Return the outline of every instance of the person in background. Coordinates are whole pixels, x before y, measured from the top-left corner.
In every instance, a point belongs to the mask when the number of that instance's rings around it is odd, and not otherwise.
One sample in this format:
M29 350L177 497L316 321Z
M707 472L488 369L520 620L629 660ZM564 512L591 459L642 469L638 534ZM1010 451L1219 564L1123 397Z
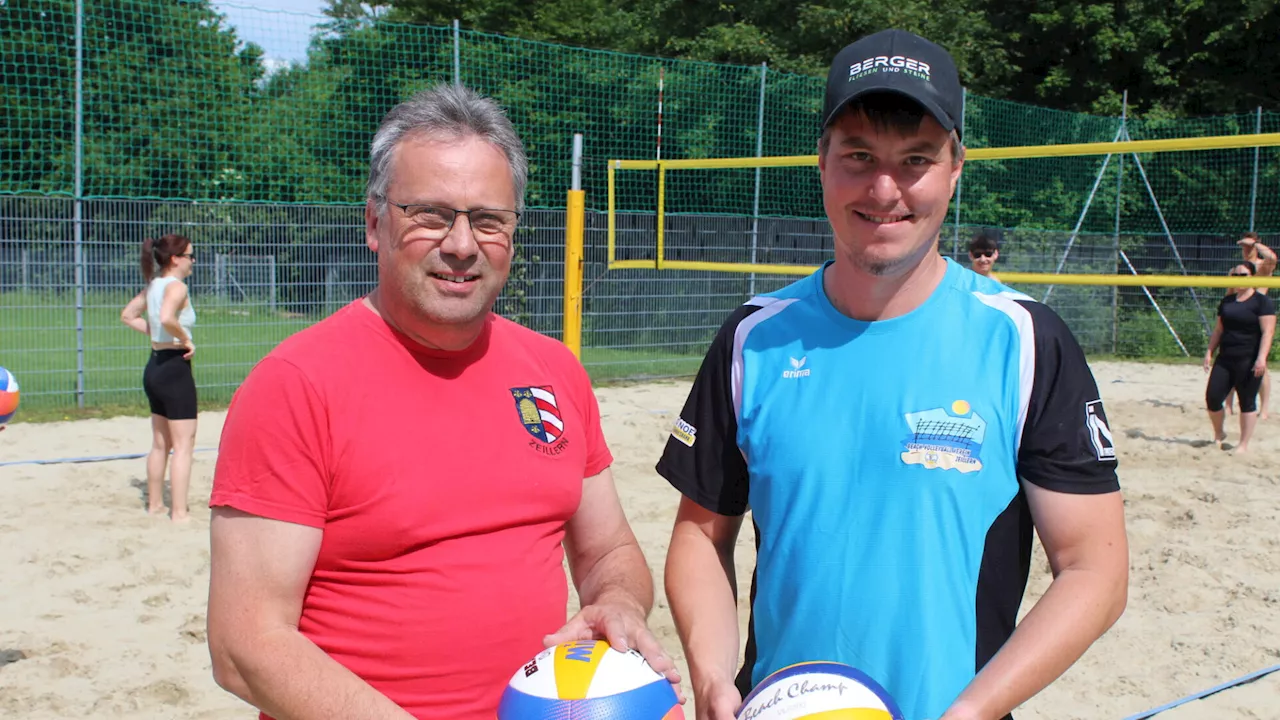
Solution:
M1246 279L1256 275L1256 266L1246 261L1231 269L1228 275L1242 278L1240 287L1234 288L1219 304L1218 317L1203 360L1203 368L1209 375L1206 391L1206 404L1214 434L1214 442L1221 447L1226 439L1223 408L1226 397L1233 389L1239 402L1240 439L1234 452L1247 453L1258 418L1256 399L1266 367L1276 324L1274 301L1253 287L1245 286Z
M999 256L998 243L994 234L987 230L982 230L971 239L968 249L972 271L998 281L998 277L993 272L993 267Z
M151 352L143 373L142 383L151 411L152 443L146 460L148 513L159 515L166 512L163 493L166 464L170 475L170 517L175 523L189 521L188 496L198 415L197 391L191 361L195 351L192 332L197 317L185 279L191 275L195 261L192 241L182 235L168 234L155 239L147 238L142 243L140 265L146 287L127 303L121 314L121 320L128 326L150 337Z
M1237 243L1241 249L1243 260L1252 264L1256 269L1255 275L1259 277L1271 277L1277 266L1277 253L1261 242L1259 234L1252 231L1243 233ZM1266 420L1269 416L1269 402L1271 391L1270 374L1268 370L1264 372L1259 390L1258 420ZM1234 388L1228 396L1227 407L1230 412L1232 399L1235 394ZM1260 287L1255 290L1262 295L1269 295L1268 288Z

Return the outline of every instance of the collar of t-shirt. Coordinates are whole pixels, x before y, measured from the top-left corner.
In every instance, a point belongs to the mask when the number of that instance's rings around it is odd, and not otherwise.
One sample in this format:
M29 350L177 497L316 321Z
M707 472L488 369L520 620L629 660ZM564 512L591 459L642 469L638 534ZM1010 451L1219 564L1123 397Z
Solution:
M466 365L477 361L487 353L491 342L495 317L493 313L488 314L480 334L469 346L460 350L448 350L426 347L392 326L361 300L356 300L354 304L360 306L355 310L360 314L363 321L376 333L401 346L421 363L428 364L436 368L449 365L460 364Z

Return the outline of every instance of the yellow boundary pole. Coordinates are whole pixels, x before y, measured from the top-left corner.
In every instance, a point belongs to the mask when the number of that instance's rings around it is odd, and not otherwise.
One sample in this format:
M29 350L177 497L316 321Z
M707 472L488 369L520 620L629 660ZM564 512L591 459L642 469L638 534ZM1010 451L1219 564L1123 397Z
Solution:
M569 190L566 205L566 235L565 258L563 342L581 361L584 242L585 210L585 190Z
M607 264L611 267L615 260L616 214L616 191L615 164L620 166L622 161L610 161L607 165Z
M658 270L668 269L665 260L665 170L665 165L659 161L657 185L658 189L656 227L657 245L655 265Z

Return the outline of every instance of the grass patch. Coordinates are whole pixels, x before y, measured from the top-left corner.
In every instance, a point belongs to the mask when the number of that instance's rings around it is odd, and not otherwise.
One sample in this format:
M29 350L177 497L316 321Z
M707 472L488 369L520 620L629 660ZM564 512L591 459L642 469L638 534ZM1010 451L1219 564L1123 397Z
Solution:
M63 418L58 412L74 410L81 414L91 409L113 408L119 411L146 410L140 379L150 351L149 339L120 323L119 313L128 298L126 294L90 293L82 314L84 346L82 355L77 349L76 312L63 295L28 293L0 293L3 346L0 350L0 364L14 374L21 386L23 416ZM193 333L197 349L193 364L203 403L225 404L253 364L289 335L312 324L313 319L250 305L222 305L197 302L198 321ZM83 383L85 409L77 408L78 383Z
M0 316L3 320L0 364L15 374L21 386L22 404L13 422L48 422L121 416L146 416L150 413L141 386L141 375L149 354L148 339L119 322L119 310L129 298L122 294L94 294L84 310L84 408L76 406L77 355L74 308L66 306L66 296L7 293L0 295ZM288 336L314 323L316 319L272 312L262 308L197 303L198 321L194 331L197 348L194 365L201 411L225 410L234 392L255 363ZM642 349L589 349L584 350L584 363L595 384L616 384L662 378L694 376L702 357L665 354Z
M613 383L621 381L636 381L641 382L652 379L679 377L694 377L702 361L702 356L666 354L640 349L594 348L583 348L582 361L594 383Z
M84 337L84 408L77 407L76 313L66 294L0 293L0 365L14 373L22 387L22 405L14 422L43 422L121 416L147 416L148 410L141 386L141 375L149 353L148 339L120 323L119 310L129 298L125 293L89 293L83 313ZM273 312L263 306L237 304L229 305L197 301L195 372L202 411L223 410L252 366L285 338L320 319L291 313ZM700 354L678 354L643 348L583 348L583 362L595 385L623 385L659 379L693 378L703 360ZM1174 365L1200 364L1200 356L1186 357L1179 355L1138 357L1104 354L1089 355L1090 361L1143 362Z

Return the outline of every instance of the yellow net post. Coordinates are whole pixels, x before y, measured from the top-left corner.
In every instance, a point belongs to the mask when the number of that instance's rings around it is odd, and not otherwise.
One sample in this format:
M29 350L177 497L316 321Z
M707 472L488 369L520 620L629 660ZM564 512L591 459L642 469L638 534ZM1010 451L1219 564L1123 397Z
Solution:
M581 360L581 354L585 208L585 191L581 190L581 180L582 134L574 134L574 156L572 189L567 192L566 213L566 239L564 296L563 343Z

